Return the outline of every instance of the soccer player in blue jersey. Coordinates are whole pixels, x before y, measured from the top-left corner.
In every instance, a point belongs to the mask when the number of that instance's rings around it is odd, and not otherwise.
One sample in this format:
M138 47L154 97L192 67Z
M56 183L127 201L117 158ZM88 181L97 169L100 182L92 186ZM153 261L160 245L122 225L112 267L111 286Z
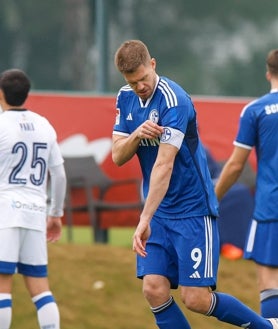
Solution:
M0 329L10 329L12 317L12 280L15 273L21 274L37 311L38 322L41 329L51 328L60 329L60 317L58 308L49 286L47 275L47 248L46 239L54 242L60 238L62 225L61 219L65 194L66 179L63 161L56 138L56 131L45 118L29 110L25 109L23 105L28 95L30 87L30 80L23 71L16 69L12 69L0 73L0 104L3 111L0 115L0 248ZM50 173L50 205L47 218L47 181L48 173Z
M143 279L143 293L149 304L155 318L157 326L162 329L189 329L190 325L171 295L171 289L180 286L181 298L186 307L192 311L215 317L222 321L244 328L256 329L269 328L278 328L277 320L270 319L273 323L257 314L232 296L223 293L215 292L219 253L219 239L217 227L218 205L208 168L205 152L198 135L195 109L189 96L178 84L167 78L158 76L156 72L156 60L151 57L146 45L139 40L130 40L123 43L115 53L115 64L127 83L119 92L117 99L117 113L113 133L112 153L113 161L119 166L124 164L136 154L139 160L143 176L143 190L145 204L133 237L133 249L137 254L137 277Z
M234 145L234 149L232 154L224 167L216 186L216 193L218 198L221 199L228 189L236 182L242 171L252 149L254 147L256 151L257 161L257 175L255 197L255 206L253 214L253 220L250 227L250 231L246 242L244 258L253 260L256 264L258 279L258 284L260 293L261 313L264 317L278 317L278 209L277 205L278 195L278 97L278 49L274 49L268 53L266 61L266 79L270 82L271 89L269 93L253 101L243 108L240 118L239 130Z

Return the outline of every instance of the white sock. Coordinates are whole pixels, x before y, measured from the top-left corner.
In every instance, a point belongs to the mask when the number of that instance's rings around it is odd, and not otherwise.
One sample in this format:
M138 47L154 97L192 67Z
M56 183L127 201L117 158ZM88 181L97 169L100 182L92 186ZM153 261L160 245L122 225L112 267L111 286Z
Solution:
M60 329L60 316L58 307L51 292L49 291L48 291L33 297L32 300L35 305L37 309L37 314L40 327L40 329Z
M12 303L11 294L5 293L0 293L0 329L9 329L11 324L12 314Z

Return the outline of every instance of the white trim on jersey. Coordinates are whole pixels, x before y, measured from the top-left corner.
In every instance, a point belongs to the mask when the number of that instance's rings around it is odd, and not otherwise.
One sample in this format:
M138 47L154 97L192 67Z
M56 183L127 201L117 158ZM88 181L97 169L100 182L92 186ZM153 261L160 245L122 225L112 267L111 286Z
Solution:
M213 273L212 254L213 256L212 247L213 243L212 242L213 238L212 231L212 221L210 216L205 216L204 219L205 224L206 244L205 266L205 271L204 276L205 278L209 277L213 277Z
M256 103L258 100L259 99L256 99L250 102L246 105L244 106L240 114L240 117L242 117L247 109L252 105Z
M124 133L119 131L115 131L115 129L112 134L113 135L118 135L126 137L130 135L128 133Z
M254 244L255 237L257 226L257 222L256 220L252 220L250 231L248 238L246 250L248 252L252 252Z
M166 103L168 108L174 107L178 105L177 97L172 88L170 88L168 84L164 79L160 79L158 86L158 89L161 90L162 93L165 97Z
M127 84L123 86L120 90L121 91L129 91L134 90L130 87L131 86Z
M240 143L236 141L233 142L234 146L235 146L250 150L252 149L252 146L246 144Z

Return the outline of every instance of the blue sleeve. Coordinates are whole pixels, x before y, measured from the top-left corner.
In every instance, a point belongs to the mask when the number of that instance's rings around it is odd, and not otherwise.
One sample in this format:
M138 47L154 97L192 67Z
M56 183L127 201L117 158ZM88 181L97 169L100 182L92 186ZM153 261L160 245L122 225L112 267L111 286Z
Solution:
M126 122L124 114L125 110L124 103L121 96L122 96L121 90L117 96L116 105L116 117L114 127L114 132L129 133L128 129L126 125Z
M194 110L192 102L188 99L184 100L184 96L183 99L179 99L178 101L178 105L174 107L169 108L165 108L162 114L161 123L162 126L176 129L180 131L184 134L185 134L187 127L188 123L194 116Z
M244 108L240 117L240 120L238 133L236 138L236 142L242 144L247 145L252 147L255 145L256 139L256 129L257 121L256 117L255 112L251 106L250 107L246 106L248 107Z

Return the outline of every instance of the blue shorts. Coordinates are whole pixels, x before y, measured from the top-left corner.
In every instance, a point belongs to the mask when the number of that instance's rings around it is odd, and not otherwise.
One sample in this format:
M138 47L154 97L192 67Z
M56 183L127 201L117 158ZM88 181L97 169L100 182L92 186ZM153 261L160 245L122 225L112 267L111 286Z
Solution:
M154 217L151 222L151 236L147 242L146 249L148 254L145 258L137 255L137 277L142 278L146 275L151 274L155 274L164 276L168 278L171 284L171 288L176 288L180 285L183 286L204 287L209 286L215 289L216 285L217 273L219 261L219 238L217 220L208 216L203 217L198 217L187 219L169 219Z
M253 260L257 263L263 265L269 266L278 267L278 221L260 221L252 220L250 227L246 244L244 252L244 258Z

